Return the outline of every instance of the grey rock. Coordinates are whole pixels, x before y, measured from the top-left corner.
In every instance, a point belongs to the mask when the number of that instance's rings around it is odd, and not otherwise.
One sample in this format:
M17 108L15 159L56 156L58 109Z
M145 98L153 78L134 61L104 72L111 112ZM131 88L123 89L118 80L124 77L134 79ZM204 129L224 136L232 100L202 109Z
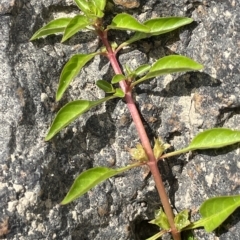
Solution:
M94 82L99 79L110 79L113 73L105 59L97 57L81 73L70 86L62 101L56 104L54 99L60 73L63 66L72 54L93 52L98 49L99 43L93 34L79 34L65 43L60 45L60 36L52 36L32 42L28 41L35 31L52 19L79 11L72 1L49 0L13 1L2 0L0 4L0 94L0 116L0 219L8 223L2 238L12 240L59 239L145 239L158 230L147 222L154 217L154 212L161 204L157 194L151 176L146 177L145 169L136 169L106 181L90 191L82 197L67 206L59 206L77 174L94 166L121 167L132 162L127 150L139 141L124 101L114 100L87 113L64 130L50 142L44 142L44 137L50 124L60 107L70 100L81 98L94 99L104 96L102 92L96 88ZM240 100L239 95L239 72L240 56L239 36L240 28L239 5L237 1L142 1L137 9L125 9L142 21L153 16L172 16L176 15L193 17L196 22L172 33L138 42L120 53L120 61L134 68L138 65L153 61L167 54L178 53L191 57L205 66L203 72L180 74L157 78L136 88L134 93L145 125L151 139L159 135L177 149L185 147L200 130L221 126L238 129ZM232 195L239 194L239 153L238 144L218 151L203 151L171 158L159 164L166 188L177 211L187 208L195 211L206 198L221 195ZM200 239L240 239L240 225L238 209L215 233L207 234L202 230L196 230L196 236ZM129 36L122 32L117 35L113 32L109 36L119 42L121 38L125 39ZM199 216L193 214L196 220Z

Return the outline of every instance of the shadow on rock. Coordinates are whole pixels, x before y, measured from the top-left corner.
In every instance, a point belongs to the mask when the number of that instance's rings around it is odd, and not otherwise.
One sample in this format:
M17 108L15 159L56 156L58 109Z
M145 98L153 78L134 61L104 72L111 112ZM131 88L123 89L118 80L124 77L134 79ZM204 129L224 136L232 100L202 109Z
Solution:
M154 85L157 90L152 90L151 91L152 87L149 83L149 88L145 86L143 87L140 85L136 87L136 92L139 93L148 92L146 93L161 97L170 98L176 96L190 96L194 89L197 89L203 86L206 86L215 88L220 86L221 85L221 81L212 77L208 74L201 72L188 72L178 77L170 82L165 86L163 86L161 82L162 82L162 79L154 79L152 85ZM160 87L161 89L161 85L163 89L159 91L159 87ZM159 83L155 82L159 80ZM158 84L160 86L158 87L157 86Z

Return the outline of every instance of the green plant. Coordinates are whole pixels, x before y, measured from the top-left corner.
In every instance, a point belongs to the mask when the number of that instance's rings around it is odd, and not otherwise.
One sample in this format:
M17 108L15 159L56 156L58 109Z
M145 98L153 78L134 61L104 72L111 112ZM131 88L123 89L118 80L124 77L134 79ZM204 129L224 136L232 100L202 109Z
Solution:
M83 67L97 55L101 55L108 58L116 75L112 78L111 82L103 80L97 80L96 85L105 92L106 96L104 98L93 101L85 100L77 100L70 102L60 109L51 126L45 139L47 141L53 138L58 132L71 123L82 114L98 105L115 98L124 98L136 127L141 143L137 144L136 148L129 150L130 154L135 162L125 167L118 169L112 169L104 167L96 167L88 170L80 174L75 180L66 197L62 200L61 204L67 204L79 197L101 182L111 177L135 167L148 166L154 179L164 210L157 210L155 219L150 222L157 225L163 230L156 235L148 239L157 239L165 233L170 232L175 240L180 239L180 231L203 227L208 231L212 231L222 223L240 204L240 196L235 196L221 197L209 199L203 203L200 209L203 218L196 222L191 223L188 218L189 213L187 209L174 216L170 205L157 164L158 161L176 155L199 149L220 148L240 141L240 131L235 131L223 128L216 128L199 133L186 148L170 153L164 153L168 146L160 138L155 140L154 146L152 147L149 140L137 109L132 95L132 91L135 86L146 81L165 74L180 72L193 71L203 69L202 65L186 57L178 55L174 55L166 56L156 61L153 65L145 64L133 70L126 66L124 74L116 57L117 53L124 47L136 41L146 38L166 33L191 23L193 19L182 17L168 17L152 19L141 23L127 13L121 13L116 15L112 20L111 24L105 26L104 17L104 10L106 6L106 1L102 0L74 0L82 13L73 17L57 19L52 21L40 29L32 36L31 40L33 40L53 34L59 33L63 34L61 43L67 40L81 30L86 29L90 31L94 31L103 43L103 48L96 53L82 54L77 54L71 57L62 70L56 95L56 100L60 101L72 80L76 77ZM115 30L131 31L136 32L126 41L119 45L115 43L110 43L108 39L108 31Z

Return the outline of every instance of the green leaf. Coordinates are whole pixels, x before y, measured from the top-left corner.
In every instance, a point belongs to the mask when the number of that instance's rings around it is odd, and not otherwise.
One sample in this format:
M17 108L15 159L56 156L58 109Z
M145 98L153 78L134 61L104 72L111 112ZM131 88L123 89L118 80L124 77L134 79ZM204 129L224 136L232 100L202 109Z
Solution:
M219 148L234 144L235 143L240 142L240 131L228 129L229 128L213 128L200 133L195 137L189 145L190 150L200 149L204 149Z
M49 140L53 137L61 130L72 122L78 117L87 111L96 106L108 100L115 98L115 96L110 96L94 101L82 100L78 100L70 102L60 109L55 118L46 137L45 136L45 141Z
M117 97L123 98L125 95L125 94L122 90L121 88L116 88L115 91L116 91L113 95Z
M108 26L107 29L113 29L126 30L142 32L149 32L149 28L138 22L135 18L128 14L124 13L119 13L121 14L117 14L113 19L111 25Z
M90 16L93 15L91 16L95 16L99 18L102 18L104 15L103 11L100 10L97 6L94 1L90 1L89 4L90 12Z
M79 31L83 29L87 26L91 24L90 19L85 16L81 15L77 15L71 20L65 29L63 37L61 41L62 42L66 41L68 39Z
M179 72L184 72L188 71L199 70L203 68L204 67L200 64L187 57L178 55L170 55L160 59L152 66L147 75L136 81L131 85L134 86L150 78L151 78L162 75L167 74Z
M93 0L98 9L100 9L102 11L105 9L106 3L108 1L104 0Z
M178 28L188 24L192 22L193 20L194 19L183 17L162 17L164 18L159 18L151 19L145 22L144 21L144 25L148 27L150 30L150 35L158 35L166 33L174 30Z
M88 191L103 181L111 177L121 173L139 165L134 164L118 169L112 169L104 167L96 167L88 170L80 174L75 180L69 191L61 203L62 205L67 204L86 193Z
M205 228L206 232L210 232L214 230L218 227L240 206L240 195L235 195L237 196L228 196L216 197L206 200L201 206L199 211L202 216L202 219L198 220L198 221L191 224L187 229L193 229L201 227Z
M168 221L167 217L162 208L159 208L161 209L155 211L155 219L152 220L148 223L154 224L160 227L161 229L168 230L170 229L170 225Z
M126 78L127 77L122 74L118 74L116 75L112 78L111 83L114 84L126 79Z
M193 21L191 18L177 17L167 17L163 18L158 18L149 20L143 23L143 25L147 26L149 28L149 32L145 33L146 32L137 32L128 40L120 45L119 46L117 50L119 51L119 50L128 45L132 43L140 40L146 38L156 35L158 35L166 33L172 31L176 29L192 22Z
M138 68L134 70L134 72L136 76L140 76L147 72L151 67L152 66L148 64L144 64L138 67Z
M104 80L98 80L96 83L97 86L105 92L108 93L115 93L115 90L113 86L108 82Z
M91 54L78 54L71 57L64 67L61 73L59 82L58 89L56 95L56 101L59 101L62 97L64 93L73 79L77 76L80 71L85 65L88 62L96 55L99 53L93 53Z
M98 17L101 18L104 16L104 15L103 11L106 5L106 0L90 0L89 5L90 3L90 8L93 14Z
M184 210L182 211L175 216L174 221L175 225L178 230L179 231L180 231L187 226L190 225L190 221L188 220L189 216L189 210Z
M219 148L234 144L238 142L240 142L240 131L236 130L232 130L227 128L215 128L207 130L206 130L200 133L196 136L193 139L189 146L187 147L171 153L168 153L162 156L164 158L172 156L199 149L212 149Z
M125 71L126 71L128 76L133 74L133 72L130 67L126 64L125 65Z
M48 24L41 28L31 37L30 41L53 34L60 33L64 32L64 31L66 27L72 19L73 18L61 18L49 22Z
M87 0L89 1L83 0L74 0L77 5L81 11L82 10L88 17L97 17L102 18L104 15L103 11L106 5L106 0Z
M88 1L84 0L74 0L79 9L87 15L90 13L90 10Z

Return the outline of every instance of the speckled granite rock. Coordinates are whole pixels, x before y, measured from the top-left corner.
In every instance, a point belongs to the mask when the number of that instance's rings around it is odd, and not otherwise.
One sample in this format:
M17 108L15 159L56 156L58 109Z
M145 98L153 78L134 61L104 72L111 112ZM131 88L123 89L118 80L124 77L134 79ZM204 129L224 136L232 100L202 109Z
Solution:
M10 232L2 239L17 240L56 239L102 239L144 239L157 230L147 225L147 221L153 217L153 211L160 203L151 178L144 179L144 171L137 169L115 178L110 179L76 201L64 207L58 205L65 195L73 180L80 172L93 166L123 166L130 162L127 147L136 145L138 139L127 110L123 101L114 101L86 114L65 130L49 143L42 141L47 129L58 109L69 100L78 98L93 99L103 95L93 84L99 77L99 73L106 78L110 78L111 71L106 61L100 58L95 58L73 83L63 100L56 104L54 98L59 76L63 65L72 54L92 52L98 48L98 41L93 34L80 34L63 45L59 44L60 36L52 36L31 43L29 39L35 31L45 23L56 17L69 14L77 9L71 1L49 0L36 1L18 0L8 1L2 0L0 4L0 69L1 73L0 130L0 218L8 224L4 233ZM240 118L239 113L240 101L239 92L240 38L240 11L239 2L234 0L214 1L166 1L152 0L147 2L141 1L140 8L128 10L141 20L154 16L176 15L193 17L195 22L181 30L162 36L139 42L121 53L120 60L133 65L151 62L164 55L174 52L189 56L203 64L205 68L203 72L168 76L152 80L150 85L144 84L136 88L137 100L150 137L159 135L172 144L175 150L185 146L197 132L210 127L221 126L239 129ZM205 198L220 195L239 194L239 150L237 145L216 151L203 151L170 159L159 164L168 190L174 205L179 211L185 208L196 209ZM195 234L201 239L240 239L240 221L238 209L215 234L205 234L201 229ZM127 38L126 34L120 32L119 37Z

